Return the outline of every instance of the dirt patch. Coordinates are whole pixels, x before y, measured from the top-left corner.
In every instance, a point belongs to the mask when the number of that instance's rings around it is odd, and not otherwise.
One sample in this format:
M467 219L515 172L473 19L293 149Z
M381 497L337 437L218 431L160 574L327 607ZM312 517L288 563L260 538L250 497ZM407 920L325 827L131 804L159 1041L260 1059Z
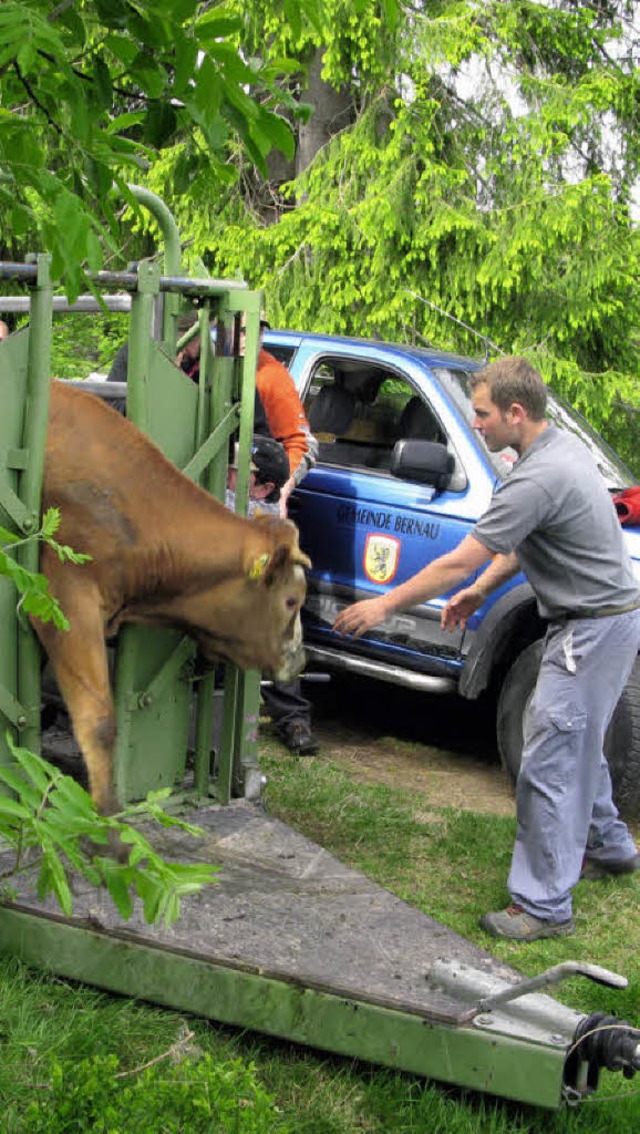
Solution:
M418 808L445 807L515 817L515 802L512 786L500 763L495 739L493 706L489 703L470 703L456 697L427 695L364 679L336 677L326 686L307 686L304 691L312 698L314 729L321 744L320 757L345 765L356 780L393 786L411 787L422 799ZM628 824L636 840L640 840L640 821Z
M490 707L466 703L455 697L420 694L380 683L341 677L324 686L308 686L313 703L314 730L321 744L321 756L347 766L352 776L360 781L412 788L434 807L452 807L502 815L515 815L514 798L507 776L500 764L495 744Z
M451 807L501 815L514 815L514 797L506 775L498 764L491 767L485 763L454 753L424 745L399 742L390 737L383 737L371 743L354 743L353 739L346 743L320 724L316 730L322 746L321 753L326 759L346 765L354 779L363 782L405 787L409 786L435 807Z

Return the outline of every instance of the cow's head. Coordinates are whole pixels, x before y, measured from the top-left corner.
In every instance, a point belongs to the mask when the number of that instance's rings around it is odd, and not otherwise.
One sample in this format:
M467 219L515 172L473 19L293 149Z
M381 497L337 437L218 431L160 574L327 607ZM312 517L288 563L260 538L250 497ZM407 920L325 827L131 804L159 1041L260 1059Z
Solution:
M206 598L206 607L201 601L196 636L204 656L212 660L229 660L246 669L257 668L266 676L280 682L291 683L303 668L305 661L300 616L306 593L305 568L311 566L309 558L299 550L297 529L291 522L262 517L249 522L238 575L220 581Z

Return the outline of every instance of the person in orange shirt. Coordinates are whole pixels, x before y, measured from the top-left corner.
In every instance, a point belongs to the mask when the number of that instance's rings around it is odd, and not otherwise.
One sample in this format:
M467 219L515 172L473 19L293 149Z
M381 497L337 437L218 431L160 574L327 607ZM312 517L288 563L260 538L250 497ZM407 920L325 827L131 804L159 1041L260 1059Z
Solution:
M317 442L311 433L307 419L294 382L287 368L263 347L264 332L270 325L264 316L260 319L260 339L256 375L256 386L265 414L268 428L273 438L282 444L289 460L290 476L280 493L280 514L284 519L287 514L287 499L317 460ZM239 349L243 350L242 338Z
M281 488L279 504L281 517L286 518L288 497L315 463L317 456L317 443L312 434L293 379L286 367L263 348L263 335L269 324L264 315L260 321L260 339L256 375L256 388L265 413L267 425L272 437L282 444L289 462L289 478ZM281 740L296 756L313 756L318 750L318 744L311 730L311 704L301 693L300 681L289 684L275 683L262 689L263 702Z

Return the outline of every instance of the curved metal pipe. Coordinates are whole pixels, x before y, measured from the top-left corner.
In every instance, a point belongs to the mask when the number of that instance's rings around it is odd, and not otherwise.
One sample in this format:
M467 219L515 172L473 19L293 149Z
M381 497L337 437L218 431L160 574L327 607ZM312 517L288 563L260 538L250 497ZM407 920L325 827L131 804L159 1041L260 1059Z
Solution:
M164 241L164 272L166 276L173 277L180 275L180 240L179 231L174 217L164 202L154 193L148 189L134 184L127 185L133 195L156 219L160 227ZM175 349L176 333L177 300L169 296L165 296L163 310L162 336Z

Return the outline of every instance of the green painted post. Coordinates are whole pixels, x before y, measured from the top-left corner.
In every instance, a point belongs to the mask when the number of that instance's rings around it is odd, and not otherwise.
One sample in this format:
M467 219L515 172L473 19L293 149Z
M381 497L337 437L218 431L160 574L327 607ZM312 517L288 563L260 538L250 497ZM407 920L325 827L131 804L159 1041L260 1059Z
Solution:
M218 331L214 361L211 404L211 428L225 418L232 405L232 394L240 398L239 467L236 488L236 513L246 514L247 507L250 457L254 419L255 379L259 337L260 292L230 293L218 310ZM232 796L246 793L250 779L259 773L257 754L260 676L256 671L246 674L229 665L226 669L223 702L222 737L218 755L214 793L217 802L228 803ZM202 791L208 774L210 729L207 717L212 712L213 680L205 678L199 689L197 735L201 740L196 749L195 778L197 787ZM208 488L218 499L223 499L227 462L226 446L223 446L209 468ZM239 328L236 321L243 318L246 322L245 353L242 358L229 355L228 348Z
M262 302L262 292L254 291L239 296L234 294L229 297L230 308L236 311L241 302L246 325L244 355L237 365L236 378L240 383L241 402L239 440L239 467L236 491L236 510L245 512L248 495L250 458L254 424L256 374L259 345L259 319ZM259 772L257 738L259 718L260 688L260 675L258 671L240 673L234 696L229 698L229 712L233 714L233 757L232 794L237 795L255 791L255 779Z
M129 337L129 348L127 378L127 416L144 432L149 433L148 387L150 370L151 324L153 300L159 291L159 269L154 265L143 263L138 268L138 292L132 298Z
M53 292L50 277L51 256L39 255L35 260L37 267L37 277L31 300L28 365L23 445L29 455L27 465L21 476L19 494L31 515L22 525L25 534L36 531L39 525L50 394L50 369L52 330ZM18 680L19 698L25 712L25 722L20 731L20 742L37 753L40 745L40 650L34 631L25 619L21 619L18 634ZM25 544L18 552L21 564L30 571L38 571L40 548L37 542Z
M29 330L25 329L0 342L0 377L3 392L0 419L0 524L15 534L20 534L24 520L30 519L30 514L18 494L19 479L28 465L28 453L23 446L24 418L28 365ZM8 578L0 577L0 625L2 629L2 648L0 652L0 761L4 766L12 761L6 738L7 731L15 742L19 731L19 721L27 716L18 698L18 639L20 631L16 611L18 596L14 585Z

